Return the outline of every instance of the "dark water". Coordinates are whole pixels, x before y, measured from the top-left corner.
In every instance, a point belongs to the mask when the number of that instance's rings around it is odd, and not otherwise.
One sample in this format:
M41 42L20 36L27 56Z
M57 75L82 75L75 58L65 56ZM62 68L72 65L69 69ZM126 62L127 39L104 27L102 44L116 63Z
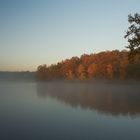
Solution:
M25 82L0 82L0 140L140 140L140 88L139 84L103 84L105 83L100 84L90 83L91 84L77 83L47 83Z

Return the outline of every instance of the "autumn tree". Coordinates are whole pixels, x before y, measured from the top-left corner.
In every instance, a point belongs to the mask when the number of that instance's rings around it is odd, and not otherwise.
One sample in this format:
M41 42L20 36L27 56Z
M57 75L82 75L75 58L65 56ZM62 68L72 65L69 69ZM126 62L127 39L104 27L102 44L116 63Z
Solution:
M69 80L70 80L74 79L74 75L72 71L73 70L68 70L66 74L66 78Z
M120 73L120 77L121 79L125 79L127 75L127 68L129 63L127 53L125 52L121 52L121 59L124 61L120 61L119 69Z
M47 66L45 65L42 65L38 66L36 74L38 80L46 80L47 76Z
M132 63L136 54L139 54L139 59L140 57L140 14L136 13L135 12L134 16L130 15L132 14L128 15L128 21L130 24L130 26L129 26L125 36L124 37L128 39L128 45L127 47L130 51L129 55L129 59Z
M77 74L79 79L82 80L86 79L86 74L85 67L81 64L80 64L77 69Z
M106 68L107 74L107 78L109 79L113 79L113 68L112 64L108 64Z
M93 63L90 65L89 66L87 70L89 80L90 79L91 79L96 76L97 69L97 65Z
M46 80L67 79L69 80L78 79L82 80L87 79L91 79L96 77L96 79L112 79L119 78L123 79L127 78L140 79L140 60L137 53L132 64L130 61L128 61L128 54L129 52L125 50L121 51L117 50L112 50L114 51L106 51L95 54L86 55L88 54L81 55L81 57L73 57L69 59L67 59L57 63L58 64L53 64L49 66L44 65L40 65L37 69L37 79L42 80Z
M77 67L79 64L79 58L77 57L73 57L70 59L66 59L63 63L63 67L62 71L65 73L65 77L68 79L72 79L76 78L76 74L77 70L76 72Z

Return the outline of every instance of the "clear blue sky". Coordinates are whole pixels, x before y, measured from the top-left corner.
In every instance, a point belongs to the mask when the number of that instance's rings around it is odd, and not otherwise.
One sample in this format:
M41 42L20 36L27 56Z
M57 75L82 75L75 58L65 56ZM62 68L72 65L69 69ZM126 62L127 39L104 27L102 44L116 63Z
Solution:
M117 49L122 50L127 43L127 42L123 37L128 26L127 18L128 14L132 14L136 12L140 13L140 0L0 0L0 70L12 71L29 70L31 71L36 70L37 66L41 64L51 64L73 56L79 56L84 53L95 53L106 50L110 50Z

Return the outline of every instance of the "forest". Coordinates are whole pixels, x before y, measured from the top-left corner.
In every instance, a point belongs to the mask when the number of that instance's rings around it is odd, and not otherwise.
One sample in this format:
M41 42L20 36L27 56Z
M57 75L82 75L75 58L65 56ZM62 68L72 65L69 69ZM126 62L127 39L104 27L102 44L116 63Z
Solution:
M125 38L127 39L128 45L125 47L130 50L129 51L125 50L121 51L117 50L107 51L99 52L101 53L84 54L79 57L73 57L57 63L58 64L46 65L42 65L38 66L36 74L36 76L38 80L42 80L63 79L72 80L76 79L81 80L106 79L110 80L115 79L120 79L122 80L127 79L131 79L140 80L140 14L136 13L133 15L128 15L128 21L130 25L128 28L124 37Z
M53 80L59 79L76 80L81 80L106 79L108 80L119 79L123 80L128 79L133 79L140 80L140 62L139 55L136 55L133 61L134 62L129 61L129 52L125 50L121 51L117 50L112 50L114 51L106 51L98 53L92 54L84 54L79 57L73 57L69 59L64 60L56 64L48 65L42 65L38 66L36 74L37 79L40 80Z

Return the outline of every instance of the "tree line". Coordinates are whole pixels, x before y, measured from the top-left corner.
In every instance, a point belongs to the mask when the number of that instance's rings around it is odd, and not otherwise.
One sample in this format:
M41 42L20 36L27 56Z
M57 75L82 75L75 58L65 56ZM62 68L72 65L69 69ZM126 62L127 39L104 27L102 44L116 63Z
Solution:
M136 13L133 15L128 15L128 21L130 25L128 28L124 37L127 39L128 43L129 44L125 47L129 49L129 51L120 51L116 50L110 51L101 52L96 54L92 54L88 55L89 54L84 54L79 57L72 57L71 59L67 59L63 61L56 64L53 64L49 66L45 65L42 65L38 66L36 74L38 80L42 80L61 79L66 79L70 80L77 79L81 80L92 79L128 79L126 78L140 79L140 14Z
M95 54L84 54L79 57L73 57L57 63L58 64L46 65L42 65L38 66L36 74L38 80L53 80L60 79L75 80L73 79L83 80L90 79L88 80L97 79L128 79L126 78L140 79L140 60L138 55L136 55L133 61L133 63L130 62L128 58L129 52L125 50L121 51L117 50L112 50L114 51L106 51Z

